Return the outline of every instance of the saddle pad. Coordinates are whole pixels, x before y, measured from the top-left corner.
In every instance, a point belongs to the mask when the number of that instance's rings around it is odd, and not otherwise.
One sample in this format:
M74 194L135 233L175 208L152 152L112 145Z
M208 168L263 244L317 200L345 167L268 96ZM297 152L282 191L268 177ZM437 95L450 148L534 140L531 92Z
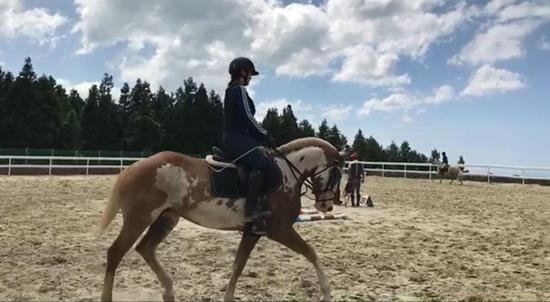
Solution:
M231 198L239 198L247 196L247 188L248 172L241 176L239 172L239 168L227 167L224 170L210 169L210 176L213 194L218 197ZM272 193L280 187L282 183L282 173L279 167L272 158L270 161L270 166L265 177L261 192L262 195L266 195Z

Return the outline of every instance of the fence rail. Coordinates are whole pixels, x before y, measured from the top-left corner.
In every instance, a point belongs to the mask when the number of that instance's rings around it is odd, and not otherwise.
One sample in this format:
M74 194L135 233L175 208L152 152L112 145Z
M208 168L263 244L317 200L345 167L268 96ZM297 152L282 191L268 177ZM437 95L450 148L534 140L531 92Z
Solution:
M7 169L7 175L11 175L15 169L48 169L48 174L52 175L52 169L85 169L85 174L89 175L91 170L96 169L113 169L121 171L132 163L141 160L143 157L106 157L84 156L34 156L12 155L0 155L0 169ZM526 179L550 180L550 167L528 167L496 165L467 164L462 166L471 171L466 175L480 176L487 177L487 182L491 182L491 179L502 177L520 179L524 184ZM362 161L365 171L379 173L382 177L398 174L402 174L404 178L414 174L427 175L430 180L437 175L437 166L430 163L388 162ZM526 172L539 172L545 176L529 176ZM500 170L514 171L518 173L507 174L499 173ZM350 162L346 162L345 169L349 167Z
M487 183L498 177L502 177L516 179L521 179L522 184L525 184L525 180L550 180L550 167L529 167L515 166L493 165L469 164L462 165L457 165L471 171L465 175L488 177L487 178ZM437 176L437 166L430 163L387 162L360 161L359 163L363 164L364 170L367 172L375 172L380 173L383 177L390 173L395 173L403 174L404 179L411 174L427 174L429 179L431 179L435 176ZM531 171L532 172L545 172L544 175L530 176L526 173ZM507 174L495 172L495 170L502 170L515 171L518 173L507 173ZM350 162L346 162L345 169L349 167ZM395 169L395 167L402 167L402 169ZM389 169L386 167L392 167Z
M90 175L90 170L95 169L117 169L121 171L132 163L141 160L141 157L89 157L67 156L23 156L17 155L13 156L5 155L0 155L0 169L7 169L7 174L11 175L13 170L22 168L31 169L48 169L48 174L52 175L52 169L86 169L86 175ZM72 162L77 162L74 164L68 164L65 162ZM38 163L32 164L28 164L29 161ZM85 162L85 164L80 164L80 162ZM64 162L64 164L59 164L59 162ZM24 163L18 163L18 161L22 162Z

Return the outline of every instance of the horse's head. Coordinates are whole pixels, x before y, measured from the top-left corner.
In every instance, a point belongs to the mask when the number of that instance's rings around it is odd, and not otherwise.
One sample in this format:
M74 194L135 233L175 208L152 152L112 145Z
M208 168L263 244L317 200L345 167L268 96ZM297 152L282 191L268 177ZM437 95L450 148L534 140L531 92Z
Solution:
M321 167L317 167L313 172L311 179L313 186L313 193L315 196L315 203L314 205L316 209L322 212L333 211L333 205L338 203L340 199L340 185L343 168L346 156L344 153L334 152L330 152L333 150L325 150L325 157L327 161L326 165Z
M340 182L346 154L340 152L333 146L329 143L319 138L301 138L292 141L284 145L277 148L277 154L282 155L290 164L292 176L297 180L300 179L300 184L305 184L312 192L315 196L315 208L322 212L332 211L333 205L339 201L340 189Z

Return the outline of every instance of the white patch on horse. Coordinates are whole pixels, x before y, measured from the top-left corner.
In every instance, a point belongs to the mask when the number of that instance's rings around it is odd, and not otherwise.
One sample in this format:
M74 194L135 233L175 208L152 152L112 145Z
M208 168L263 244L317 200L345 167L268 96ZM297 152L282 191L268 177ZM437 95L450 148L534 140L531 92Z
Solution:
M197 207L185 214L192 221L203 226L218 229L225 229L242 227L244 224L244 218L245 198L235 199L232 206L230 199L224 198L215 198L210 200L200 202Z
M172 205L177 204L181 205L183 202L183 198L189 194L190 184L187 175L186 171L180 167L169 164L166 164L157 169L155 187L167 194L167 201L168 205Z

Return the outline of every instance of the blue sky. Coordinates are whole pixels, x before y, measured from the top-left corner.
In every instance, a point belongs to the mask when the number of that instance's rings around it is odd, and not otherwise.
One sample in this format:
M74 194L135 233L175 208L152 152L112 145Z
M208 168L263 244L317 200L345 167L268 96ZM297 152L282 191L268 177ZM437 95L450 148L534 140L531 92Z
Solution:
M257 119L261 119L268 107L292 104L297 116L318 125L323 118L338 125L351 142L358 129L374 137L385 146L392 142L409 141L413 148L428 154L431 149L446 150L453 163L462 154L467 163L550 166L550 99L550 2L504 0L470 1L416 0L412 1L382 0L270 1L263 0L225 1L214 0L192 1L21 0L3 0L0 4L0 67L19 72L25 57L30 56L37 72L52 75L68 87L76 88L82 94L106 72L114 75L118 88L125 81L133 84L138 77L173 90L189 75L221 93L227 81L226 67L232 57L243 55L253 58L262 74L249 88L258 107Z

